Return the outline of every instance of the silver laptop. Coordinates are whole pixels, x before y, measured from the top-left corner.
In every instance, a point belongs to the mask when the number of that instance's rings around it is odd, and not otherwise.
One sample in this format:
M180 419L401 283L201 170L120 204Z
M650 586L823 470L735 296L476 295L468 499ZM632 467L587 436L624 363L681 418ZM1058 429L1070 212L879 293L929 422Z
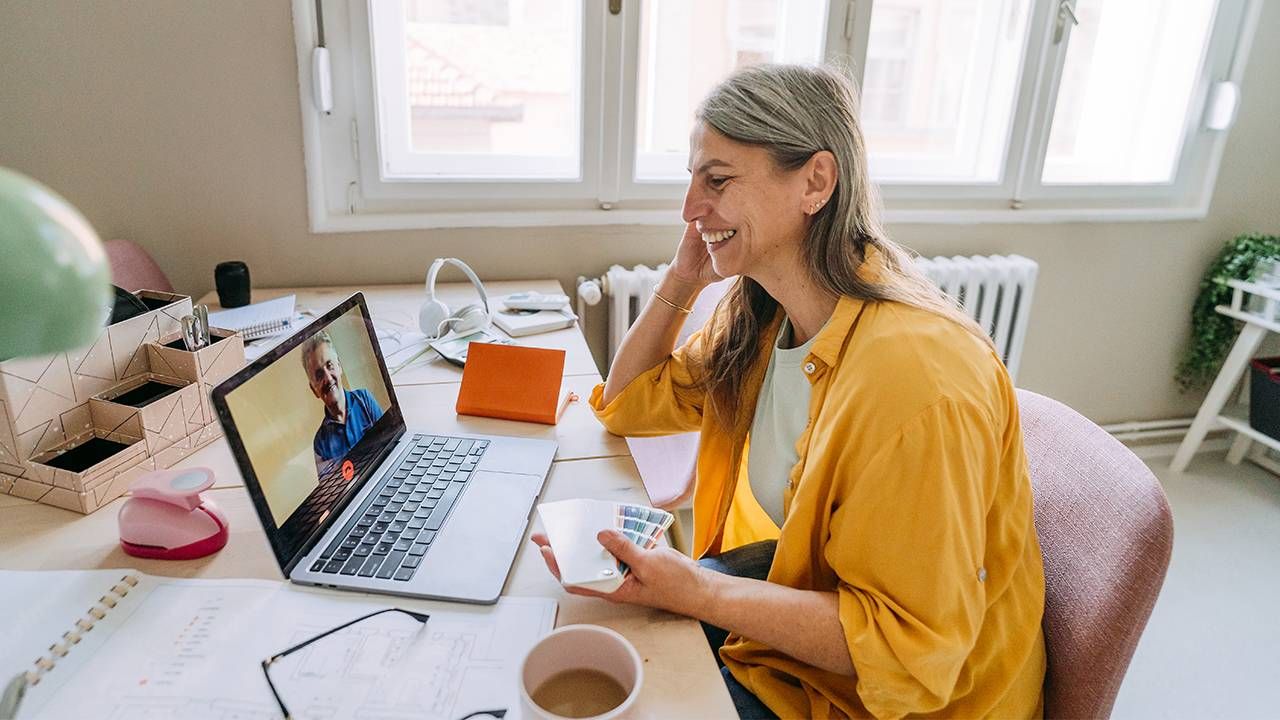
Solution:
M362 294L357 293L216 387L210 396L283 575L294 582L355 590L490 604L498 599L557 450L555 442L483 435L446 435L407 428Z

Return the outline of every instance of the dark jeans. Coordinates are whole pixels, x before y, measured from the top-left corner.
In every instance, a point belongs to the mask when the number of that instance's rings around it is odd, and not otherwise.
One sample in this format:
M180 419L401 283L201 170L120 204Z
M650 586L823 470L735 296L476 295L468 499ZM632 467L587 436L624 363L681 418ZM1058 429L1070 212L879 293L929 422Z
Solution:
M777 541L769 540L754 543L731 550L714 557L704 558L698 561L702 566L723 574L762 580L766 579L774 556ZM721 673L739 716L743 720L774 720L777 716L754 695L733 677L720 659L719 652L729 634L727 630L703 622L702 627L713 653L721 667Z

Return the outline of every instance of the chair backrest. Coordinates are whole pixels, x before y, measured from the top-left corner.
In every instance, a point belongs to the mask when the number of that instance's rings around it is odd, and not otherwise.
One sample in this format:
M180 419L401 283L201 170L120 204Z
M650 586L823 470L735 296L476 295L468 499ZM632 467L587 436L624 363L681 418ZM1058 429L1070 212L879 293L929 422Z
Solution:
M1046 604L1043 622L1048 663L1045 685L1045 718L1108 718L1122 681L1165 578L1173 542L1172 514L1158 480L1140 459L1109 434L1064 404L1028 391L1018 390L1022 427L1035 499L1035 523L1044 561Z
M133 292L144 289L173 292L174 288L163 271L145 249L130 240L112 239L103 244L110 264L113 284Z

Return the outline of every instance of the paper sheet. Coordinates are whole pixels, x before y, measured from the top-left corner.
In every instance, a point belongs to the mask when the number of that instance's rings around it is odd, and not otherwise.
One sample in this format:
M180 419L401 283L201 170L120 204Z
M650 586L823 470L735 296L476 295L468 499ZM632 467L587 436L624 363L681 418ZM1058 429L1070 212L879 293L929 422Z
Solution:
M184 580L144 576L141 593L133 594L92 631L92 648L75 648L27 697L18 717L181 718L278 717L279 712L263 676L260 661L316 634L377 609L394 606L431 613L426 627L401 613L387 613L320 640L271 666L272 680L295 717L410 717L455 720L477 710L508 709L507 718L520 717L516 677L519 662L529 647L554 626L555 601L539 598L504 598L495 606L471 606L302 588L284 583L250 580Z

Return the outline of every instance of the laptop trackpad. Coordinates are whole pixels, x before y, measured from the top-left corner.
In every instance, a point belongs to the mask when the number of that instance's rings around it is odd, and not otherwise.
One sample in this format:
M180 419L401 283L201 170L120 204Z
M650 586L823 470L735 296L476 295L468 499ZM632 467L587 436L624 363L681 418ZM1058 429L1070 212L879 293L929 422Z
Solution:
M436 540L426 554L418 576L428 585L424 589L432 595L440 595L478 602L493 602L499 596L519 545L523 538L532 505L541 483L539 476L479 471L473 476Z

